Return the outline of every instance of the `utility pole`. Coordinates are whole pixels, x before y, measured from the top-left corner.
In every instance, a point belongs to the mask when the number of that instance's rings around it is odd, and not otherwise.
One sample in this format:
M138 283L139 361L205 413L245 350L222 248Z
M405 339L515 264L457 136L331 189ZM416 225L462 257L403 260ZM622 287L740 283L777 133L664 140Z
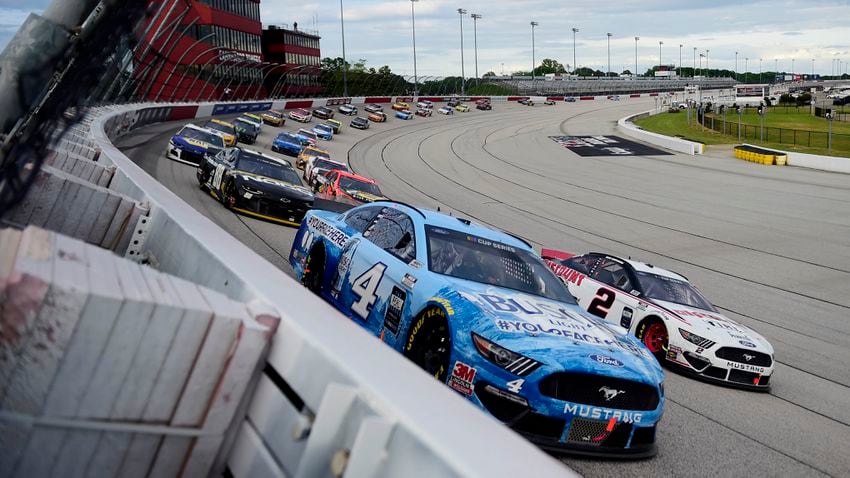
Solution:
M659 70L657 71L661 71L662 61L662 49L663 41L659 41Z
M417 69L416 46L415 23L415 16L414 5L419 0L411 0L412 31L413 39L413 48L414 70L414 96L418 96L418 78Z
M572 28L573 36L573 52L574 56L573 69L574 74L577 68L576 57L576 33L580 31L579 30L578 28Z
M343 83L344 89L343 96L348 98L347 79L347 74L348 66L346 58L345 49L344 19L343 6L343 0L340 0L340 12L341 30L342 44L343 66Z
M463 31L463 21L462 23L463 16L468 12L464 9L458 7L457 11L459 15L460 23L461 57L462 80L461 87L461 96L465 96L465 77L464 64Z
M634 76L636 77L638 74L638 42L640 38L639 36L635 36L635 67Z
M612 33L608 32L610 33L606 33L607 37L607 62L608 64L607 73L606 77L610 77L611 70L610 61L610 40L612 36Z
M532 71L531 69L532 77L532 90L535 86L535 73L534 73L536 61L535 56L535 27L539 25L539 23L535 21L531 21L530 24L532 32Z
M735 80L738 81L738 53L739 52L735 51Z
M681 44L679 44L679 70L677 73L677 75L681 76L682 64L682 49L683 45Z
M694 47L693 50L693 58L692 73L692 77L695 77L696 67L696 57L697 47Z
M478 64L477 49L477 20L482 18L482 15L474 13L470 15L474 22L474 47L475 65L475 69L476 85L479 84Z

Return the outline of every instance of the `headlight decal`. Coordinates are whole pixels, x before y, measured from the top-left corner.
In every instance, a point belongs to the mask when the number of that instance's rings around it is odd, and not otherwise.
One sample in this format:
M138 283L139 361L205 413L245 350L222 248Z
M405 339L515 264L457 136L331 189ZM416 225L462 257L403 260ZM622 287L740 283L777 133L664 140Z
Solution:
M716 343L691 332L687 331L683 329L679 328L679 332L682 337L686 340L696 345L705 349L708 349L714 346Z
M472 333L473 342L480 354L496 365L518 376L526 376L538 368L541 363L493 343L474 333Z

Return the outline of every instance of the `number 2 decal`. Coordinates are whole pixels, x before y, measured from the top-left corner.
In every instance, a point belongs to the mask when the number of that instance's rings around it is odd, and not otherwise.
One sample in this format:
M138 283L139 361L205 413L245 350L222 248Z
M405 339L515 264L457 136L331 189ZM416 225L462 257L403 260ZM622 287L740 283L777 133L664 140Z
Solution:
M351 310L362 318L366 319L371 308L377 300L376 292L384 275L386 264L378 263L355 279L352 284L352 292L360 298L352 304Z
M612 291L603 287L598 289L595 296L588 307L588 312L598 317L605 319L610 309L614 302L616 294Z

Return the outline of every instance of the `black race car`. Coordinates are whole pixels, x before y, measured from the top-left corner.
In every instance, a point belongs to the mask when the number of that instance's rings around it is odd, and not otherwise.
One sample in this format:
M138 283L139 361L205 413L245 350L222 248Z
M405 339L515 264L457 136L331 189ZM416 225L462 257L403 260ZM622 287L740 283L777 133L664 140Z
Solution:
M358 116L350 122L350 126L353 128L364 130L369 128L369 120L366 118Z
M240 143L249 144L255 144L259 131L259 129L256 124L239 118L235 118L232 123L237 134L238 140Z
M303 186L298 174L288 161L258 152L239 147L223 149L214 156L207 156L197 170L197 177L200 187L209 191L212 196L222 202L226 208L251 216L288 225L298 225L307 211L313 207L314 196L310 190Z
M318 107L312 111L313 116L317 118L325 119L329 119L334 117L334 111L326 107Z

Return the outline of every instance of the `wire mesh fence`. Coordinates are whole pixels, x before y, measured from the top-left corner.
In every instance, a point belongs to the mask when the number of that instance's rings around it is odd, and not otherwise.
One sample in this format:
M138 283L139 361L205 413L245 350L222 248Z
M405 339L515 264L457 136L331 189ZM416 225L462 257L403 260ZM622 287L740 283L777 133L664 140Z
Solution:
M756 125L741 122L739 123L737 115L731 114L727 116L712 114L706 114L701 117L701 125L722 134L738 138L743 142L768 143L781 145L785 144L800 147L819 149L830 149L842 151L850 151L850 134L831 133L831 145L829 131L823 131L796 129ZM805 112L810 107L803 107L800 112Z

